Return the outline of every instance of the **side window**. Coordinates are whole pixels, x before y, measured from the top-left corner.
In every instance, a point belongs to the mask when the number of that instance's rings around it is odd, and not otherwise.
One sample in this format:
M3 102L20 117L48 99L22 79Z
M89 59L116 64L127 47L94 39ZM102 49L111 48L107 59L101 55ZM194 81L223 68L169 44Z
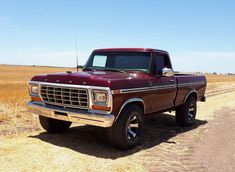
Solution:
M105 67L106 66L107 56L103 55L95 55L93 59L93 61L92 66L97 67Z
M154 72L155 70L155 74L160 75L161 75L162 71L163 68L168 67L166 68L171 68L170 61L169 63L169 58L162 55L156 55L155 58L155 62L154 60L155 65Z

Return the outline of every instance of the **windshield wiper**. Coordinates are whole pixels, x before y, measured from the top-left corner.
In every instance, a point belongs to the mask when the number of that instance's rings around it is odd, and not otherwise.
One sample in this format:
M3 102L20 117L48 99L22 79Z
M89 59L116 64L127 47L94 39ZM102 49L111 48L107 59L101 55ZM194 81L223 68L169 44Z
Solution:
M82 70L84 71L88 70L95 71L97 70L92 67L87 67Z
M104 68L101 70L110 71L118 72L122 73L126 73L126 71L118 69L112 68Z
M110 68L102 68L98 70L100 70L111 71L123 73L126 73L126 71L118 69ZM89 70L94 71L98 71L92 67L87 67L82 70L84 71Z

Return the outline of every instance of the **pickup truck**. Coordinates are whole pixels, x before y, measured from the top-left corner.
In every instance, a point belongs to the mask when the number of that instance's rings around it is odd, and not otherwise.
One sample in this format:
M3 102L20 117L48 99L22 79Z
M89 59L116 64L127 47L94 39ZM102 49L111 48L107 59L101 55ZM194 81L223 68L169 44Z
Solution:
M201 76L188 74L175 73L172 67L168 52L161 50L146 48L109 48L107 49L98 49L93 51L81 72L73 72L69 71L61 73L34 76L29 83L29 92L31 100L28 104L30 113L39 114L39 120L41 125L47 132L54 133L62 132L68 129L73 122L107 128L107 134L111 143L118 148L123 149L130 149L143 142L143 138L144 118L149 115L160 113L167 111L175 111L175 118L178 125L184 127L194 125L197 109L197 101L205 101L205 91L207 82L205 76Z

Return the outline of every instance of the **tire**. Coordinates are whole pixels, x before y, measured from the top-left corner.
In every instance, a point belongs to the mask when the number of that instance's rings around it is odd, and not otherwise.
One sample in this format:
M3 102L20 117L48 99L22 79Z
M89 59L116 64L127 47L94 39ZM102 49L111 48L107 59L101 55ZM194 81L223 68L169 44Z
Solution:
M143 139L143 131L144 133L143 126L143 112L139 106L135 105L131 105L124 108L119 117L112 127L108 129L108 136L109 140L116 148L125 150L128 149L132 148L142 143Z
M71 122L59 120L55 119L42 116L39 116L39 120L42 127L44 129L48 132L51 133L59 133L65 131L70 127L72 123Z
M197 109L197 102L195 97L194 96L190 96L183 105L179 106L176 110L176 122L179 126L183 127L187 127L192 126L195 124L195 120Z

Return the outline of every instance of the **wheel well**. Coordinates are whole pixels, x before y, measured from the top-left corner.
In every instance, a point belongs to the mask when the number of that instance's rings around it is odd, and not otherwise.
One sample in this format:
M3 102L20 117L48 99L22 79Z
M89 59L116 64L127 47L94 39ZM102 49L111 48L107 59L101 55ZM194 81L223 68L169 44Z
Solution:
M129 102L125 104L123 105L125 106L122 106L115 120L116 121L121 113L124 109L131 105L136 105L140 107L143 113L145 113L145 107L144 102L140 101L133 101Z
M192 97L196 98L197 101L198 97L198 96L196 91L193 91L189 92L185 98L184 103L189 97L193 96Z
M143 102L137 101L135 102L133 102L127 103L123 109L127 107L128 106L132 105L136 105L140 107L143 113L145 113L145 108Z

